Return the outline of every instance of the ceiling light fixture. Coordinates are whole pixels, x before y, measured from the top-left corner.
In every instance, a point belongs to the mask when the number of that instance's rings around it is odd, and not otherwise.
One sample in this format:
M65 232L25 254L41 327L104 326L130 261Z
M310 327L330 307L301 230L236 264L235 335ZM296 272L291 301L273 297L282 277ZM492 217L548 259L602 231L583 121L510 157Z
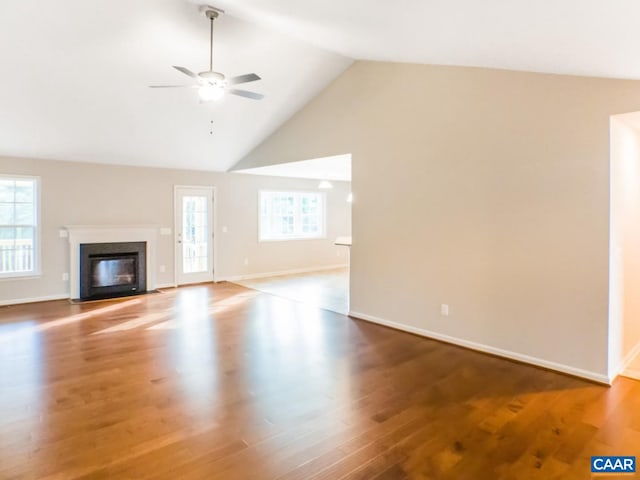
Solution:
M254 92L229 87L239 84L247 83L257 81L261 79L257 74L251 73L228 78L223 74L213 70L213 28L214 20L224 11L208 5L202 5L199 10L210 20L210 43L209 70L197 74L187 68L180 66L174 66L175 69L185 75L193 79L198 83L187 85L152 85L151 88L197 88L201 103L220 100L223 96L225 91L231 94L255 100L261 100L265 95Z
M333 187L333 186L330 182L326 180L323 180L319 183L318 188L321 189L332 189Z
M214 101L218 101L223 97L224 93L224 88L218 85L210 84L205 84L198 89L198 93L200 97L203 102Z

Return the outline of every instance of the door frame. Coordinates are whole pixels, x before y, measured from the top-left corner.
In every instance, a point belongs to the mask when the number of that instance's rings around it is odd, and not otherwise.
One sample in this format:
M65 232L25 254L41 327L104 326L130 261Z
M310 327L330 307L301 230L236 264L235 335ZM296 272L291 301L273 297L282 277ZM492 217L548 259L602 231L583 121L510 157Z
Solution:
M173 280L174 288L178 288L178 254L179 256L178 232L179 228L178 221L178 189L189 189L210 190L212 195L212 207L211 211L212 223L211 227L212 239L211 237L213 251L212 260L212 270L213 268L212 280L215 284L217 281L217 225L217 192L215 186L207 185L174 185L173 200L173 221L174 225L173 244L174 259Z

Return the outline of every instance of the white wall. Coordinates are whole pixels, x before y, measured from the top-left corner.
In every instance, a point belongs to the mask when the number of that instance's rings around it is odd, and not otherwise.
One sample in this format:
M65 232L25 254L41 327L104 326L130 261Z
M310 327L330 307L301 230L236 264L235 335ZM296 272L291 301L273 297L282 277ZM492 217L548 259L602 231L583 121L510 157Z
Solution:
M353 237L351 264L351 309L355 315L428 335L602 381L608 381L609 181L609 117L614 114L640 110L640 82L470 68L366 62L358 62L234 168L241 168L352 151ZM440 316L441 303L450 304L450 317Z
M612 116L611 123L611 209L610 272L610 376L616 376L640 351L640 133L634 125L639 125L640 113Z
M173 228L173 185L198 185L215 186L217 194L216 221L217 263L216 278L221 279L272 272L316 268L347 263L344 247L333 246L333 240L340 235L350 234L350 207L345 200L351 186L345 182L334 182L334 189L327 192L327 239L299 240L287 242L258 242L258 193L259 189L317 190L318 181L249 175L118 166L44 160L5 158L0 157L0 174L34 175L41 178L42 275L36 278L0 280L0 304L22 299L58 297L68 295L70 285L62 280L62 274L69 271L68 240L59 237L59 229L65 225L97 225L148 224ZM157 272L157 285L173 285L174 236L159 236L157 266L166 265L166 273ZM249 266L244 265L244 258L249 259ZM227 233L222 232L222 226L227 226Z

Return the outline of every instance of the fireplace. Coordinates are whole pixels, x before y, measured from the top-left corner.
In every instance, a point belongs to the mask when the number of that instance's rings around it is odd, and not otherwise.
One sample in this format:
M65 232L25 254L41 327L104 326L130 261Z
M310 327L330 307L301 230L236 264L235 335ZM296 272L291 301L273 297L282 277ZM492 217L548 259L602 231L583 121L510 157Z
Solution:
M113 243L80 243L80 300L99 299L132 295L146 292L147 288L146 281L147 274L146 269L146 254L147 246L146 242L117 242Z

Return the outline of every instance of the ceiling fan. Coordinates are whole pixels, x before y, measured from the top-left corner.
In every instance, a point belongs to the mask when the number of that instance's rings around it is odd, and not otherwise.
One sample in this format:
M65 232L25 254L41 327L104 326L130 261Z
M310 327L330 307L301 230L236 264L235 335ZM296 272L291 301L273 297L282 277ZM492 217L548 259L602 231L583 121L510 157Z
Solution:
M172 67L186 75L194 79L198 83L191 85L151 85L150 88L197 88L201 102L217 101L223 97L225 92L251 99L260 100L265 97L262 94L245 90L233 88L228 88L231 86L256 81L262 79L257 74L251 73L228 78L223 74L213 70L213 22L223 11L214 7L206 5L199 8L210 21L210 57L209 70L203 72L195 73L185 67L177 66Z

